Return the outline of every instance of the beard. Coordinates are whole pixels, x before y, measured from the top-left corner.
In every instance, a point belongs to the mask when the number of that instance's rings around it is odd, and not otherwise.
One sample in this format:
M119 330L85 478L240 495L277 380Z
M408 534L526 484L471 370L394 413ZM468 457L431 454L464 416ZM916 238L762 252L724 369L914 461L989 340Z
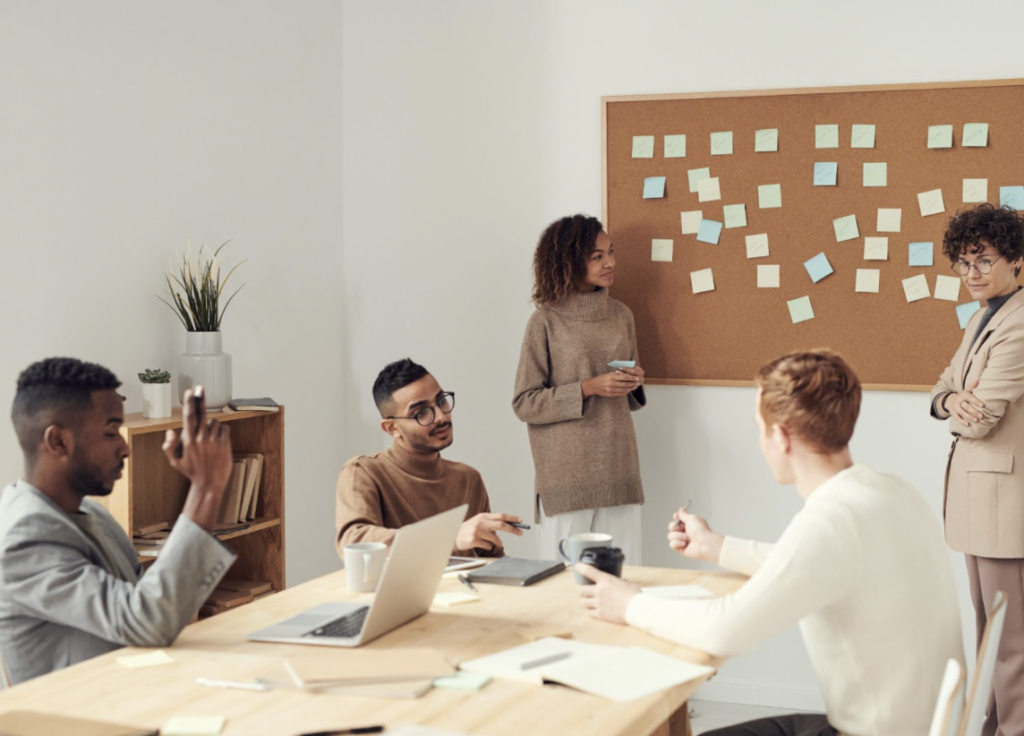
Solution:
M76 493L82 497L89 496L109 496L113 490L113 480L108 480L100 470L90 463L78 461L70 470L69 483ZM123 462L119 467L123 469Z

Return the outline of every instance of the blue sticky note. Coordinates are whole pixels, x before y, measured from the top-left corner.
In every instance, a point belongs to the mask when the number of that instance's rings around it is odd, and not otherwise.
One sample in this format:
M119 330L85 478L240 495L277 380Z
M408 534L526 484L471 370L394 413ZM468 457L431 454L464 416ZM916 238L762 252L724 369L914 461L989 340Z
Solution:
M616 370L623 368L635 368L635 360L613 360L606 365Z
M837 174L838 162L815 162L814 167L814 186L836 186L837 180Z
M822 252L804 263L805 268L814 283L818 282L834 272L825 254Z
M663 198L665 190L666 177L648 177L644 179L643 199L654 198Z
M956 311L959 322L960 329L964 330L966 327L972 315L981 308L979 300L967 303L956 306Z
M702 219L697 235L697 240L703 242L717 245L719 241L723 225L721 222L710 220Z
M923 266L930 267L934 265L933 252L933 242L913 242L909 244L909 266Z
M1017 210L1024 210L1024 186L1009 186L1007 187L1000 187L1000 206L1009 206Z

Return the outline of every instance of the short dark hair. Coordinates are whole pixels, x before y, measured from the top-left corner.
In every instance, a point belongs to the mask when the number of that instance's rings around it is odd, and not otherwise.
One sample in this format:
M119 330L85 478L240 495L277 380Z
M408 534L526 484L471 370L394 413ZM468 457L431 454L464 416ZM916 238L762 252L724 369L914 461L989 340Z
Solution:
M18 377L15 397L12 405L11 418L20 444L27 460L33 463L44 431L58 417L67 421L92 406L92 391L116 390L122 384L114 373L102 366L73 358L57 357L39 361L26 368Z
M383 416L386 411L385 407L391 400L394 392L416 381L429 374L427 369L408 358L404 358L386 365L379 373L373 385L373 396L376 406Z
M977 253L983 250L986 243L991 244L1007 261L1011 262L1024 256L1024 223L1019 212L1008 206L996 207L988 203L984 203L972 208L960 212L950 219L943 241L943 252L950 261L954 262L966 253Z

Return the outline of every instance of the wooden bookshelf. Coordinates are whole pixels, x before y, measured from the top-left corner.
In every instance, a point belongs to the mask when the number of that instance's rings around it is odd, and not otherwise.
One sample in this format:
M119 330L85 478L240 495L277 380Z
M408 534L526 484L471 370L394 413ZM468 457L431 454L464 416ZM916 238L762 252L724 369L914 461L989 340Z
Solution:
M284 511L284 406L277 412L211 412L209 416L230 425L233 453L261 453L264 457L261 485L255 518L246 529L219 535L218 539L238 553L238 559L224 577L241 579L270 581L277 592L285 588ZM127 414L121 432L128 444L130 453L122 476L109 496L96 499L108 509L131 538L134 528L165 521L174 523L183 508L189 485L186 479L170 467L162 450L166 429L181 430L181 410L176 409L172 417L164 419L146 419L140 414ZM138 557L142 564L154 562L154 557Z

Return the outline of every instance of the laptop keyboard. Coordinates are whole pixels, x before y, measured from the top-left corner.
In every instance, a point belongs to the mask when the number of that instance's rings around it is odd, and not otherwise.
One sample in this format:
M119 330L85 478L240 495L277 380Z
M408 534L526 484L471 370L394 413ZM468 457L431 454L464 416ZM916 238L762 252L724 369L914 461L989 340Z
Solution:
M358 635L363 626L369 611L369 607L365 606L359 609L327 623L320 627L303 635L305 637L326 637L349 638Z

